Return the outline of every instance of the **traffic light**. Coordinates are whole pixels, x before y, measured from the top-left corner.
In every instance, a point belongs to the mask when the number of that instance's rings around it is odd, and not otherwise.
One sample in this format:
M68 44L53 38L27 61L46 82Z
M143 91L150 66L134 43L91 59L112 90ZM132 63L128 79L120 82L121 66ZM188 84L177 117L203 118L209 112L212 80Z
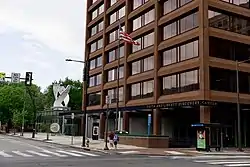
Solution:
M32 84L32 72L26 72L25 81L25 85L27 86L31 86Z

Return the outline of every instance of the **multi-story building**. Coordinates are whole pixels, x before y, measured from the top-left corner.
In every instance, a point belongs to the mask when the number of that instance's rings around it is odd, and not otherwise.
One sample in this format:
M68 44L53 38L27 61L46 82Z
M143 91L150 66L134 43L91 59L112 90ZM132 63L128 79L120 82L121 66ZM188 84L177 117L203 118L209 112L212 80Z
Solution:
M195 131L191 128L191 124L200 122L207 123L220 123L228 125L223 132L229 135L233 145L236 141L237 118L236 109L237 94L236 89L236 60L245 62L239 63L239 81L242 128L242 139L246 146L250 136L249 121L247 121L250 115L247 111L250 107L250 65L246 60L250 58L250 17L249 0L88 0L87 6L86 47L85 60L89 62L89 85L87 89L87 94L84 98L88 114L100 114L100 132L102 137L104 130L104 116L102 112L106 110L105 96L109 94L112 100L111 109L116 109L115 96L117 89L117 70L120 70L119 81L119 108L122 112L123 128L133 134L147 134L148 113L152 114L151 134L158 135L167 135L174 141L184 140L188 141L196 137ZM137 46L125 43L122 40L118 48L119 22L127 34L141 44ZM111 114L110 121L114 120ZM119 61L120 69L117 69ZM214 136L212 131L212 142Z

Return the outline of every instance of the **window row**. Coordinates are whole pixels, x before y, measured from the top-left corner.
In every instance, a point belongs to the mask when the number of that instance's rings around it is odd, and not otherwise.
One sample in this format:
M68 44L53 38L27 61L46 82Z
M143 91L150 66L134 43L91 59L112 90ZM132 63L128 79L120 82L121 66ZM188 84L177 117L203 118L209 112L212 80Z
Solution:
M91 70L96 68L102 66L102 56L98 56L97 58L90 60L90 65L89 69Z
M133 53L148 47L154 45L154 32L151 32L151 33L137 39L135 39L135 41L140 43L140 45L133 45L132 47L132 51Z
M104 22L102 21L96 25L95 26L91 28L91 36L94 35L103 30L104 26Z
M120 47L119 51L118 48L115 49L108 52L108 58L107 62L109 63L113 61L117 60L118 57L122 58L123 56L124 58L124 46L120 46Z
M139 7L149 1L150 0L133 0L133 9L135 9Z
M132 75L133 75L143 72L154 69L154 56L151 56L146 58L133 62L132 65Z
M209 10L208 17L209 15L209 26L212 27L222 29L224 30L233 32L249 36L250 34L249 24L249 20L246 19L242 17L229 15L221 13L214 11Z
M153 95L154 89L154 80L149 80L151 81L147 81L134 84L131 85L131 100L139 99L144 98L153 97L154 93Z
M114 31L109 34L109 43L113 42L119 39L120 35L120 29L119 31L118 29ZM125 26L122 26L121 29L124 30L125 30Z
M110 0L110 6L114 5L118 0Z
M179 8L192 1L194 0L166 0L163 5L163 15L164 15L173 11Z
M223 1L234 4L235 5L236 5L246 8L250 8L250 5L249 0L221 0Z
M100 74L92 76L89 78L89 87L100 85L102 81L102 77L101 79L102 75Z
M187 16L181 19L170 24L169 24L163 28L163 40L165 40L180 34L190 30L197 27L198 25L198 15L197 13L193 13L193 14Z
M111 101L111 103L116 103L116 98L117 100L116 96L117 98L117 88L113 88L115 89L111 89L107 91L107 95L108 95ZM124 87L120 87L119 90L118 94L119 98L119 102L122 102L124 99L123 100L124 96Z
M91 44L90 49L90 53L91 53L102 48L103 46L103 39L99 39L99 40Z
M194 70L192 71L188 71L183 73L177 74L172 75L168 76L162 78L162 84L163 91L162 91L164 95L172 94L176 93L180 93L185 92L197 90L199 89L199 72L198 70Z
M198 40L191 42L183 45L172 48L163 52L162 55L162 59L163 66L164 66L179 62L192 58L200 56L199 55L199 47Z
M123 7L114 13L110 15L110 24L114 23L115 22L125 16L125 6Z
M92 18L91 16L92 20L96 18L97 16L98 18L98 15L102 14L104 11L104 4L101 5L101 6L92 12Z
M144 14L133 20L133 31L134 31L142 27L155 20L155 10L153 9L148 12Z
M119 68L115 68L108 71L108 82L112 81L117 80L118 76L118 72L117 69ZM119 79L123 78L124 76L124 67L122 66L120 66L119 71Z

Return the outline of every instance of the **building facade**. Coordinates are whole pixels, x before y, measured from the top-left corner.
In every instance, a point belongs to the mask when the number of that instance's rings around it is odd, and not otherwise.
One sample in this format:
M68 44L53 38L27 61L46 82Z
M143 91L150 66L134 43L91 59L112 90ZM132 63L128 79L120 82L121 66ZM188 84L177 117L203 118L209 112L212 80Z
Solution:
M100 125L100 135L103 136L105 115L103 111L107 109L104 96L108 95L112 98L111 110L116 108L117 70L119 70L119 108L122 112L123 128L133 134L147 134L148 113L152 114L151 134L168 136L176 143L180 142L192 143L196 136L195 132L191 127L191 123L221 123L229 126L222 131L230 136L231 145L237 144L236 122L237 118L236 107L237 96L236 89L236 60L244 61L250 58L250 17L249 0L87 0L86 39L86 50L85 61L89 63L89 81L87 91L87 96L83 97L84 101L83 106L87 104L87 111L89 115L97 114ZM247 139L250 139L247 120L249 116L250 102L250 67L249 62L239 64L239 81L242 124L242 141L247 147ZM141 44L137 46L125 43L122 40L118 48L118 40L119 34L118 30L119 22L125 32L131 35L134 40ZM111 113L110 122L115 120ZM213 134L212 141L216 140ZM120 69L117 69L119 61Z

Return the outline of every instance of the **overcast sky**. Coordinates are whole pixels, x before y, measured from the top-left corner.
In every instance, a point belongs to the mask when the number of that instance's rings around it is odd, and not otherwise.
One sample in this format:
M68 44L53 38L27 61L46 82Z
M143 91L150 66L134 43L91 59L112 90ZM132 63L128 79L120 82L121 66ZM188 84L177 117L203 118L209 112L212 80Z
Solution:
M83 65L78 63L65 62L66 57L80 60L84 59L85 22L86 0L0 0L0 72L5 72L9 77L12 72L21 73L22 77L24 77L26 71L32 71L33 73L34 82L44 89L55 80L63 79L68 76L70 78L78 80L82 80L82 71Z

